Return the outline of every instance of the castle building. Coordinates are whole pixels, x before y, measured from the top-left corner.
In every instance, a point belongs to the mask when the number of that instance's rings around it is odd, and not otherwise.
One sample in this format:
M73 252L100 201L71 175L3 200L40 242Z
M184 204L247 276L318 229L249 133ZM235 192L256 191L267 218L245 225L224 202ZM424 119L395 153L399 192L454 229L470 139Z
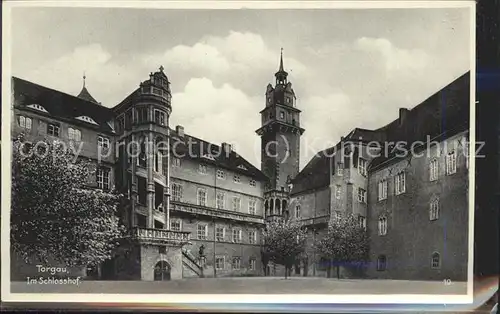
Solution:
M310 262L303 262L299 273L324 276L329 267L321 258L321 252L316 252L312 244L326 232L329 220L346 212L358 217L359 224L367 229L370 241L370 259L364 269L350 265L341 265L342 277L367 276L373 278L428 280L467 280L469 214L468 197L468 148L470 92L470 76L466 73L412 109L400 108L399 118L387 125L374 130L356 128L348 134L334 147L317 153L297 176L292 180L291 203L293 218L303 222L308 228L308 244L307 258Z
M285 218L301 221L308 230L307 256L295 268L295 276L324 276L327 268L321 259L321 252L315 252L313 243L324 234L330 220L344 213L354 213L370 235L370 263L365 270L343 268L342 275L402 279L465 279L467 260L468 203L467 193L468 163L465 157L469 112L469 74L464 75L413 109L400 109L400 118L376 130L354 129L335 146L319 153L299 172L301 126L297 98L285 70L281 53L279 68L275 75L275 84L267 86L264 108L261 112L261 126L256 132L261 138L261 170L236 153L230 143L210 143L186 132L182 126L171 126L170 119L175 110L169 79L161 66L115 107L105 107L92 97L85 84L77 97L13 77L12 137L23 133L29 140L56 139L82 146L81 157L92 159L96 166L95 176L88 181L89 187L106 190L115 189L128 197L121 219L130 232L113 253L113 257L97 267L71 271L92 278L120 280L166 280L190 277L277 275L283 273L263 269L261 232L266 222ZM432 157L396 156L392 150L390 154L380 154L384 143L404 141L409 145L426 140L427 134L437 144L429 149L418 146L419 152L429 152ZM36 266L16 260L12 264L11 279L18 280L36 272Z
M129 197L122 219L131 234L113 254L113 258L104 262L96 269L86 269L78 271L88 277L105 279L164 280L204 276L255 275L260 273L260 230L264 224L263 191L267 178L254 166L234 151L229 143L212 144L185 133L182 126L171 128L169 124L172 111L170 83L161 67L120 103L112 108L104 107L93 98L84 84L82 91L76 97L13 77L13 138L23 133L27 139L34 141L45 138L82 145L81 157L90 158L96 164L96 176L89 181L90 187L108 190L115 189ZM23 278L23 274L37 273L35 266L16 260L12 270L12 278Z

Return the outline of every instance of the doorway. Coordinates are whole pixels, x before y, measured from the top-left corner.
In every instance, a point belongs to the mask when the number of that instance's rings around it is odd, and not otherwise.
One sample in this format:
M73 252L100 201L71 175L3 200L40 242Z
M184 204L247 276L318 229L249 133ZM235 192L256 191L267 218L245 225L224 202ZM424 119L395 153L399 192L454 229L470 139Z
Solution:
M165 261L161 260L155 265L154 270L154 281L167 281L171 279L170 272L170 265Z

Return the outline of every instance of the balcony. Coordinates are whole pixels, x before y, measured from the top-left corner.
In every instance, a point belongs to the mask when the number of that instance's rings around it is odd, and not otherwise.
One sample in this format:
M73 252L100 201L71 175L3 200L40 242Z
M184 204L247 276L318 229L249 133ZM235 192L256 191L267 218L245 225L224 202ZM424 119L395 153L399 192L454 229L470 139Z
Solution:
M177 201L171 201L171 210L181 212L197 215L209 217L213 217L223 219L260 224L264 224L264 219L260 216L225 210L217 210L207 207L196 205L191 204L181 203Z
M303 219L299 221L305 226L310 226L322 224L328 224L330 217L330 215L328 214L326 215L325 215L314 217Z
M142 243L153 244L166 244L177 245L181 246L188 243L190 239L190 232L185 232L168 230L164 229L138 228L134 228L132 231L132 237Z

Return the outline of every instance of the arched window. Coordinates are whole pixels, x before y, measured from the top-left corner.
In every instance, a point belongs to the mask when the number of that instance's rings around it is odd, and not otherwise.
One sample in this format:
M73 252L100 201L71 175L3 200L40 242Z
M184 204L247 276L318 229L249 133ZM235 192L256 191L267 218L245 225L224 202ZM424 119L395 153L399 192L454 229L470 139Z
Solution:
M387 264L387 260L385 255L379 255L377 261L377 271L385 271L386 269Z
M434 252L431 257L431 268L435 269L439 269L440 267L440 254L438 252Z
M269 202L267 199L265 202L265 215L268 216L269 216Z
M146 167L146 138L145 136L141 136L140 141L139 152L137 164L140 166Z
M379 235L383 235L387 234L387 218L385 216L381 216L380 218L379 216L379 220L378 227Z
M270 215L273 215L274 213L274 202L272 198L270 201Z
M275 202L275 207L276 213L277 215L281 215L281 209L280 207L281 203L279 199L276 199Z
M284 212L287 208L287 201L286 200L282 200L282 209Z
M164 163L163 159L164 153L163 149L164 147L163 138L159 136L155 138L155 146L154 163L154 167L155 171L159 173L163 173L163 163Z

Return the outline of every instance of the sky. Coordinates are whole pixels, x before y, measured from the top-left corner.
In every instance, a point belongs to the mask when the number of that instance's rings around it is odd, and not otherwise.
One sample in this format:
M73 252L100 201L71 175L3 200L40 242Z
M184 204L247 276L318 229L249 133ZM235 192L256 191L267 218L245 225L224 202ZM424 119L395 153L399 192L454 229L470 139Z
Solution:
M283 48L284 65L297 97L297 106L301 111L301 126L306 129L301 139L301 169L318 151L332 146L356 127L374 129L397 119L399 107L412 108L470 69L470 13L466 8L415 9L310 9L206 10L95 8L12 8L12 75L76 96L82 88L82 75L86 73L86 86L92 96L105 106L114 107L162 65L171 82L173 110L170 121L171 127L183 125L186 133L217 144L230 142L239 154L260 169L260 139L254 131L260 127L260 112L265 106L265 91L268 83L274 83L274 73L278 70L280 49Z

